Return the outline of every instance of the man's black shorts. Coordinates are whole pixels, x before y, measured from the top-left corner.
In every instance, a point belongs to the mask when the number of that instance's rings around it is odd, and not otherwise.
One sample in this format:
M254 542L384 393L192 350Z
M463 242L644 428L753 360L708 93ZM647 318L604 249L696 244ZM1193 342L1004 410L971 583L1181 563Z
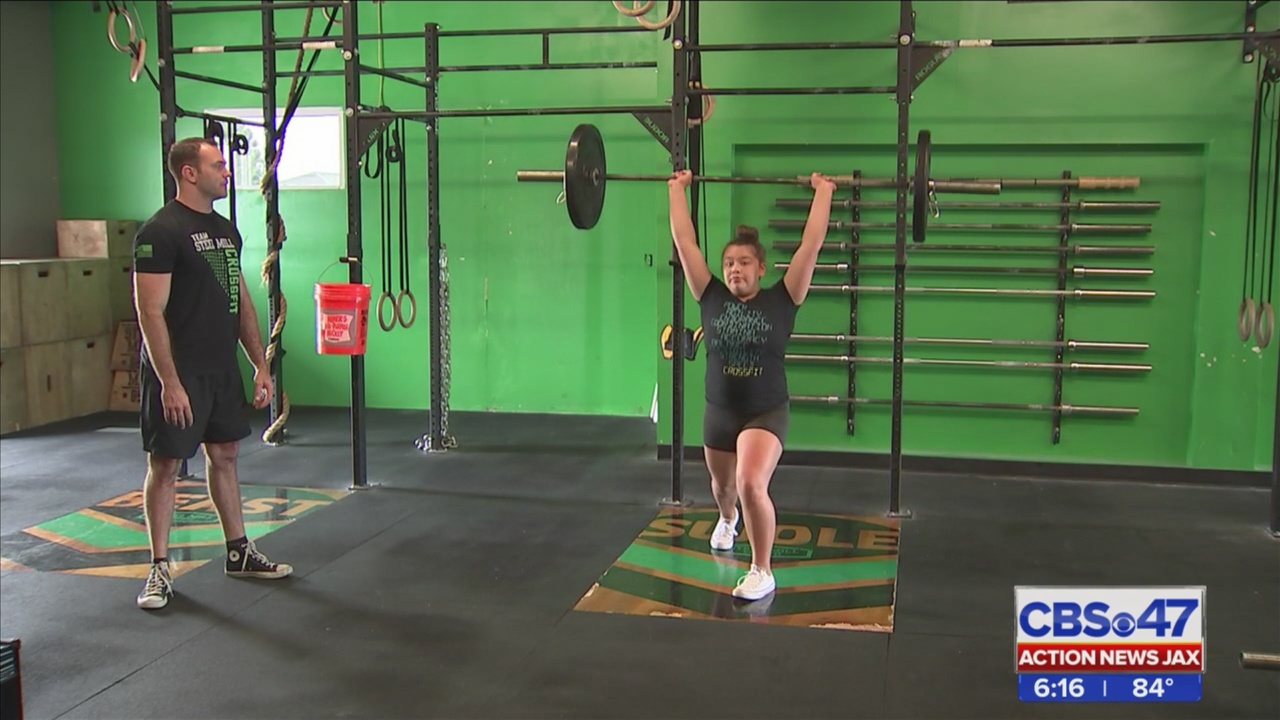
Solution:
M153 369L144 363L140 369L141 411L141 431L145 451L156 456L178 459L188 459L194 456L201 443L219 444L237 442L249 436L251 432L243 379L238 371L200 374L183 374L181 379L191 405L194 424L182 429L165 420L162 398L162 386Z
M773 433L785 446L790 420L789 403L785 403L777 407L759 414L741 414L718 406L708 402L704 409L703 432L703 446L728 452L736 452L738 435L744 430L750 428L758 428Z

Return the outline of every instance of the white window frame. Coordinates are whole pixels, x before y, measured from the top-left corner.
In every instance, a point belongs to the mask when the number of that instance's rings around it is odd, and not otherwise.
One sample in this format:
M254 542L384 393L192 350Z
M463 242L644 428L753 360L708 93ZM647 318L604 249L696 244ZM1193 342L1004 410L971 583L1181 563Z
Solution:
M292 185L286 180L279 180L279 192L346 190L346 149L345 145L346 119L342 107L297 107L291 123L300 117L323 117L337 119L338 129L333 150L338 161L338 176L335 184L313 185ZM257 192L262 174L265 170L265 149L254 152L255 148L262 148L265 144L265 131L262 127L246 124L238 130L250 138L250 152L244 155L228 153L235 175L237 191ZM256 123L262 123L262 108L209 109L210 114ZM292 145L290 133L286 130L282 164L288 161L291 149L296 153L296 146ZM284 109L278 109L276 122L278 126L284 117Z

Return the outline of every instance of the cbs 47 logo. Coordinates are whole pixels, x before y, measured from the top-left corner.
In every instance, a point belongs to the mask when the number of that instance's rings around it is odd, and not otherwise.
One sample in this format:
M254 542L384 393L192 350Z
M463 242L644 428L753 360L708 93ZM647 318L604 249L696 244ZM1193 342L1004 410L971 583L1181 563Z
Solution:
M1158 598L1153 600L1135 617L1132 613L1123 611L1113 613L1110 604L1100 601L1085 603L1070 601L1055 601L1051 604L1043 601L1028 602L1020 611L1018 621L1022 632L1031 637L1043 637L1051 634L1054 638L1077 637L1082 634L1088 637L1099 638L1111 635L1123 638L1128 637L1139 631L1152 631L1155 637L1183 636L1188 622L1200 603L1196 598Z

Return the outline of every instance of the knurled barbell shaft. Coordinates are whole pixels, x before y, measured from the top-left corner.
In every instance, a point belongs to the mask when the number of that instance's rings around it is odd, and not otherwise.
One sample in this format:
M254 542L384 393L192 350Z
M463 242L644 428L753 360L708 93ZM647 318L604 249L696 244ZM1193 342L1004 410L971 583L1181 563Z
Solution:
M1070 209L1083 212L1100 211L1123 211L1144 212L1160 210L1162 204L1158 201L1095 201L1059 202L1002 202L940 201L931 205L940 210L957 209ZM870 201L841 198L833 201L833 207L844 208L858 207L864 209L896 209L896 202L885 200ZM801 198L783 198L776 200L775 207L784 208L809 209L812 200Z
M1015 252L1076 255L1149 255L1155 252L1154 246L1049 246L1045 247L1006 245L926 244L911 244L907 246L908 252L925 251L958 251L981 252ZM827 241L821 246L820 251L883 250L894 250L896 245L885 243L854 243L846 241L834 242ZM795 250L801 244L797 241L777 241L772 244L774 250Z
M737 177L693 176L693 183L810 185L810 176L782 177L766 177L744 176ZM977 194L999 194L1001 190L999 182L981 181L963 181L939 179L930 181L931 189L940 192ZM851 175L826 176L839 187L896 187L896 180L884 178L855 178ZM523 182L563 182L564 171L523 170L517 172L517 180ZM603 177L607 181L667 182L671 175L649 175L608 173ZM914 182L908 178L908 186L914 186Z
M1069 232L1073 234L1140 234L1149 233L1153 227L1149 224L1121 224L1073 223L1068 225L1056 224L1032 224L1010 223L981 224L975 223L939 223L929 222L927 226L930 231L937 230L1025 231ZM837 220L828 222L828 230L853 230L893 229L897 226L893 223L872 223ZM803 229L807 221L797 220L770 220L768 224L771 229ZM912 223L907 223L907 228L911 227Z
M967 288L947 287L905 287L905 293L965 294L982 295L1069 297L1080 299L1097 298L1126 299L1151 298L1156 296L1155 291L1125 290L1094 290L1074 289L1070 290L1040 289ZM829 285L811 285L811 291L848 293L853 292L895 292L895 287L873 286Z
M903 364L919 365L986 367L994 367L1028 369L1060 369L1072 371L1123 372L1150 372L1153 366L1144 364L1106 363L1082 363L1074 362L1064 363L1023 361L967 360L914 358L903 358ZM895 361L892 357L806 354L789 354L785 354L785 359L802 362L861 363L891 364Z
M1139 408L1096 406L1024 404L977 402L905 400L901 401L904 406L1015 410L1050 411L1060 412L1067 415L1077 414L1122 415L1130 416L1139 414ZM885 399L830 396L790 395L791 401L836 405L843 404L887 405L893 401Z
M975 338L939 338L921 337L919 338L904 338L904 343L913 344L929 344L971 346L1053 348L1063 348L1073 350L1093 350L1138 351L1150 349L1148 343L1067 340L1063 341L1014 340ZM794 341L829 341L843 343L892 343L894 338L886 336L852 336L840 334L810 334L794 333L790 339Z
M1074 266L1064 271L1057 268L1003 267L977 266L946 266L912 265L907 267L910 272L996 274L1018 274L1060 276L1065 274L1074 277L1147 277L1153 275L1153 268L1103 268ZM850 263L841 262L837 263L818 263L814 265L816 271L837 272L847 272L850 268ZM860 264L855 267L859 271L894 271L896 267L888 265L881 266ZM777 269L789 269L791 262L775 262L773 266Z

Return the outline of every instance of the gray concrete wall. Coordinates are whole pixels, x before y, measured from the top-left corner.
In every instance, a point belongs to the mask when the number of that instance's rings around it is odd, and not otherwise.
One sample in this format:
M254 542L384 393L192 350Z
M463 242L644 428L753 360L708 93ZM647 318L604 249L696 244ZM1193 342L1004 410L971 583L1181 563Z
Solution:
M4 158L0 166L0 258L53 257L57 255L56 224L60 212L55 111L55 91L50 2L0 2L0 157Z

